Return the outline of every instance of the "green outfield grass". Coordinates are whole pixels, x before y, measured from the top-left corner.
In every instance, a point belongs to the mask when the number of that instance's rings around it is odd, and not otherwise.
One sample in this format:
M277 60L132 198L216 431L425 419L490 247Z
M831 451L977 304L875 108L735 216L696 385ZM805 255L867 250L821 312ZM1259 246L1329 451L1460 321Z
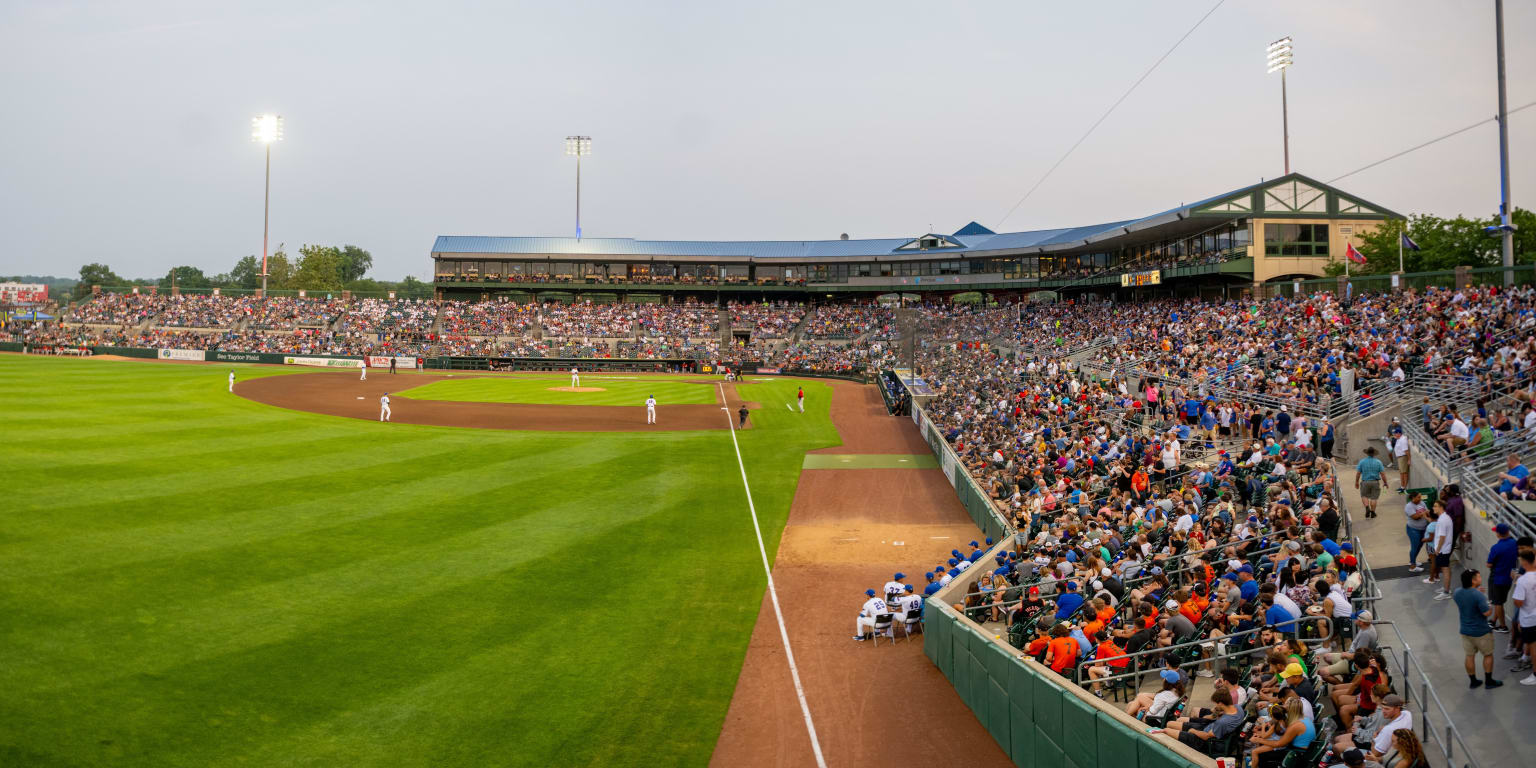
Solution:
M707 404L719 402L714 378L670 379L619 374L588 374L581 377L581 387L603 388L601 392L559 392L551 388L570 386L568 373L552 377L479 376L437 381L397 393L403 396L423 400L435 400L569 405L635 406L643 407L647 397L654 396L661 405L686 404Z
M0 521L0 766L529 766L705 765L719 731L766 585L728 431L601 434L508 432L390 424L285 411L226 393L226 367L0 356L0 473L7 499ZM738 434L767 542L776 547L806 449L835 445L825 384L806 382L811 412L801 416L773 404L792 399L797 381L744 384L741 395L769 406L753 414L755 428ZM248 368L240 376L280 375L282 368Z

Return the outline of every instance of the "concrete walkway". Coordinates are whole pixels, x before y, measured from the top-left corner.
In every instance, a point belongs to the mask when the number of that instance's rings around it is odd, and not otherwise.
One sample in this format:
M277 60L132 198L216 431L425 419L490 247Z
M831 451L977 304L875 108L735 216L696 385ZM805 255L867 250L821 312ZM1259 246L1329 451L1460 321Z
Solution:
M1522 686L1517 681L1529 673L1510 673L1513 662L1502 658L1510 636L1497 633L1495 676L1507 685L1493 691L1469 689L1458 630L1458 616L1454 601L1433 601L1437 587L1421 583L1427 572L1378 582L1383 596L1372 613L1393 625L1380 627L1382 644L1390 647L1398 665L1402 664L1404 643L1427 674L1433 689L1481 768L1532 764L1536 748L1536 686ZM1391 482L1391 491L1384 491L1378 507L1379 518L1367 519L1354 484L1354 468L1340 466L1338 473L1345 505L1352 516L1354 531L1373 571L1408 565L1408 548L1403 511L1406 496L1398 493L1397 472L1389 470L1383 477ZM1415 689L1410 698L1416 730L1423 736L1417 674L1410 677ZM1459 574L1465 565L1453 561L1453 587L1459 586ZM1429 722L1444 738L1444 726L1436 712ZM1455 766L1465 765L1458 745L1453 756ZM1487 572L1483 562L1476 562L1476 567ZM1483 521L1469 520L1468 525L1481 525ZM1426 562L1422 550L1418 562ZM1437 751L1433 763L1440 765ZM1400 692L1404 681L1396 681Z

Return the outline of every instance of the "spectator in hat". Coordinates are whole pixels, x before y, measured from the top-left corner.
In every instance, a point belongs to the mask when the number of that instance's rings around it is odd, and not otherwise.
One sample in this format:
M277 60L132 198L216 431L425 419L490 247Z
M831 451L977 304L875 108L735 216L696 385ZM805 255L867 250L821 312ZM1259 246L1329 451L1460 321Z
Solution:
M1490 549L1487 559L1489 574L1488 600L1493 606L1492 632L1506 634L1510 632L1504 606L1507 601L1514 582L1514 576L1518 562L1518 547L1507 523L1499 522L1494 529L1498 539Z
M1342 684L1358 654L1365 650L1375 650L1378 642L1378 633L1373 624L1373 614L1365 609L1354 614L1355 632L1347 651L1321 654L1321 664L1319 671L1325 682L1332 684Z
M1394 746L1393 734L1399 730L1406 730L1411 733L1413 729L1413 719L1411 713L1406 710L1403 698L1396 694L1388 694L1382 698L1379 707L1382 714L1382 724L1369 744L1368 759L1381 761Z
M1206 753L1214 741L1221 741L1241 729L1245 719L1234 703L1232 689L1217 680L1210 697L1213 708L1200 710L1192 717L1181 717L1170 722L1161 730L1173 736L1181 743Z
M1139 694L1127 705L1126 714L1144 719L1165 717L1184 696L1184 683L1179 673L1173 670L1165 669L1159 673L1162 684L1161 690L1155 694L1144 692Z
M1333 764L1330 768L1382 768L1382 764L1376 761L1367 759L1363 750L1352 748L1343 752L1340 756L1340 762Z

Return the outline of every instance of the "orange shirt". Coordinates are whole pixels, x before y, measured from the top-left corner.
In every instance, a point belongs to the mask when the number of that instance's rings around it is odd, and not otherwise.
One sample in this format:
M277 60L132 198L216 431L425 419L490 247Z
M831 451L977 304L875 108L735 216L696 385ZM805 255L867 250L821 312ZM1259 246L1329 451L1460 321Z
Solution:
M1049 644L1049 652L1048 659L1050 668L1058 672L1062 672L1073 665L1076 660L1080 647L1076 640L1069 637L1058 637L1051 640Z
M1026 652L1033 657L1037 657L1046 651L1049 643L1049 638L1041 637L1033 640L1026 646Z
M1124 654L1124 650L1116 645L1111 641L1105 641L1099 645L1096 651L1096 658L1103 659L1116 656L1120 656ZM1130 660L1126 658L1121 658L1108 662L1110 667L1118 669L1122 669L1129 665Z
M1082 629L1085 635L1090 638L1097 632L1103 628L1104 623L1096 618L1084 624Z
M1101 623L1106 624L1114 617L1115 613L1114 609L1107 606L1097 613L1097 618Z

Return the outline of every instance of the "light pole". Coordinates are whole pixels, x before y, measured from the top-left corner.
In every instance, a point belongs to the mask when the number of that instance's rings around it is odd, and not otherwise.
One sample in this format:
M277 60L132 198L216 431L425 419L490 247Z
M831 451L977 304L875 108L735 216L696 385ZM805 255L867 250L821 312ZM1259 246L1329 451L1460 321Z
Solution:
M1515 230L1511 218L1508 142L1507 129L1507 107L1502 0L1495 0L1496 27L1497 45L1498 118L1501 188L1500 223L1499 229L1502 241L1502 264L1504 268L1504 287L1513 287L1514 275L1513 235Z
M283 140L283 119L280 115L267 114L252 118L252 140L265 145L266 162L264 204L262 270L262 295L266 295L268 270L268 230L270 195L270 155L272 143Z
M591 136L566 136L566 155L576 157L576 238L581 240L580 209L580 177L581 157L591 154Z
M1288 113L1285 70L1292 64L1292 38L1287 36L1270 44L1267 49L1267 74L1271 74L1277 71L1281 73L1282 93L1282 119L1285 174L1290 174L1288 130Z

